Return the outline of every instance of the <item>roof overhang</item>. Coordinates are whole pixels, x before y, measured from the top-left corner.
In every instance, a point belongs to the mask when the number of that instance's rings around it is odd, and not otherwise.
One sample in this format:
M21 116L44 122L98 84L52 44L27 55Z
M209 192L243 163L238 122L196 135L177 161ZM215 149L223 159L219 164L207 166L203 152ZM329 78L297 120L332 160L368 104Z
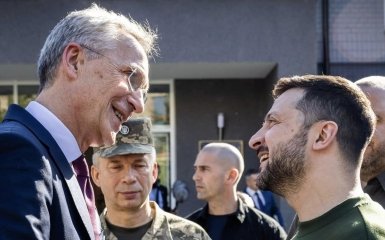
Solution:
M165 79L255 79L267 77L276 66L277 64L273 62L251 62L221 63L192 63L188 62L184 63L150 63L150 80ZM17 80L37 80L36 65L34 64L0 64L0 81Z
M236 63L159 63L151 64L150 69L150 79L224 79L249 79L266 78L278 64L271 62L257 62L249 63L251 62L243 63L238 62Z

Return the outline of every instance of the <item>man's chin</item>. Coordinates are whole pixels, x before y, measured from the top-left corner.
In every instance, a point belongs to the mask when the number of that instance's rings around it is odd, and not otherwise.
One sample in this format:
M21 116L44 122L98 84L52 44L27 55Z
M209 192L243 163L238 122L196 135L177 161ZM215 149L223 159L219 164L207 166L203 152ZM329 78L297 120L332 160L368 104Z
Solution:
M197 195L197 199L201 200L205 200L204 196L200 195Z

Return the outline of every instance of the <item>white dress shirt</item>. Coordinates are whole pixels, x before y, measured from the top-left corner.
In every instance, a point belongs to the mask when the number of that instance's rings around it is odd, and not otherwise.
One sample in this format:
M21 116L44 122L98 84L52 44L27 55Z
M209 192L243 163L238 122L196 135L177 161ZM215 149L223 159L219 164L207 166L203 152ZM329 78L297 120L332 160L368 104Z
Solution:
M259 200L263 203L261 204L266 205L266 203L262 193L260 190L255 191L252 189L248 187L247 186L246 191L252 198L255 204L256 208L261 209L261 207L259 203L258 199L259 197Z
M64 154L68 161L70 163L79 157L82 153L75 138L68 128L50 111L46 107L35 101L31 101L25 109L44 126L50 133Z

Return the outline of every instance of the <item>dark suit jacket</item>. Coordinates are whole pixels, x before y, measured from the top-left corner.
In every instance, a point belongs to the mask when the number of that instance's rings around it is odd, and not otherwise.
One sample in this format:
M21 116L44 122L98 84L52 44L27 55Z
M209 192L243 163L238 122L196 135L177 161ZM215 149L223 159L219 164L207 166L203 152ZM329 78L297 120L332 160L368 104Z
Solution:
M157 179L155 183L154 183L152 188L155 190L155 197L154 201L158 203L158 206L160 202L159 197L159 192L161 196L162 197L163 203L162 209L168 212L170 211L170 208L168 204L168 192L167 187L166 187L161 184L160 183L159 179Z
M265 205L260 208L259 210L272 217L276 217L281 226L284 226L284 224L282 216L280 211L274 199L272 192L268 191L261 191L262 194L265 200ZM246 189L245 188L244 192L247 193Z
M47 130L33 117L24 109L16 105L11 105L0 127L0 239L51 239L55 240L62 239L94 239L93 230L90 218L81 190L71 167L60 148Z

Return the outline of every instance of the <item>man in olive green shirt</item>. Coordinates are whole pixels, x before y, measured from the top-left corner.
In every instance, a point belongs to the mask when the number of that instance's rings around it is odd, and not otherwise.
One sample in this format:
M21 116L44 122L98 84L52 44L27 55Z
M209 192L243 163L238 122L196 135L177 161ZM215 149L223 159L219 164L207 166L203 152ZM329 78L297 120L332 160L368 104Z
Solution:
M265 121L261 129L251 137L249 144L256 152L260 160L260 173L256 182L260 188L270 190L284 197L297 213L299 220L298 230L292 239L326 239L330 240L351 239L385 239L385 210L377 203L373 201L362 191L360 179L360 169L365 149L374 132L376 117L365 94L353 82L340 77L320 75L307 75L282 78L278 81L273 90L274 104L266 116Z

